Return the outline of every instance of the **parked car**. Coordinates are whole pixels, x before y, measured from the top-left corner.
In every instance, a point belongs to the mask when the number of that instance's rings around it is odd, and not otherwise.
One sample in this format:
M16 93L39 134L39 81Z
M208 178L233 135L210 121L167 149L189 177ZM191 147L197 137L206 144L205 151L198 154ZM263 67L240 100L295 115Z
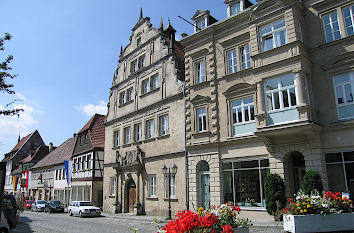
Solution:
M44 212L50 212L48 213L59 212L64 212L64 206L60 201L56 200L51 200L53 201L48 201L46 202Z
M69 205L68 210L68 212L70 216L77 215L81 217L88 216L100 216L101 212L101 209L92 205L91 202L85 201L74 201Z
M5 216L3 212L1 213L0 226L0 232L3 233L10 233L10 227Z
M25 200L24 209L31 209L32 203L35 201L33 200Z
M3 196L3 200L2 209L5 216L7 220L7 222L10 228L12 228L16 227L17 221L17 205L16 200L14 196L10 194L6 194L4 195Z
M39 200L35 201L32 203L31 210L34 211L44 211L45 206L46 202L47 201L42 200Z

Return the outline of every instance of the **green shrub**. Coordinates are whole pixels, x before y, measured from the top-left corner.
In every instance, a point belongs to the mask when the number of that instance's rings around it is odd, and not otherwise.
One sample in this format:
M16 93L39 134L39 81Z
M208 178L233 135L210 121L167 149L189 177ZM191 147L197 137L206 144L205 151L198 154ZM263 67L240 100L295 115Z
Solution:
M304 193L310 195L312 191L314 191L316 190L321 194L323 190L323 186L321 177L319 172L314 170L311 170L306 172L303 178L302 191L303 189Z
M268 214L274 216L276 220L279 220L278 213L284 208L286 203L285 192L285 185L283 179L277 174L268 174L265 180L264 187L264 191L265 197L266 207Z

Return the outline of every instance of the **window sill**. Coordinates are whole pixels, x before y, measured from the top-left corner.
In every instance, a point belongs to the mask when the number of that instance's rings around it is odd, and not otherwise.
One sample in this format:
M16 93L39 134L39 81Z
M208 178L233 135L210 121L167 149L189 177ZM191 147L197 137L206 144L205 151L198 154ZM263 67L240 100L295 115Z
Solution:
M134 101L132 100L129 101L123 104L118 105L118 108L124 107L124 106L128 105Z
M211 132L207 130L207 131L198 132L191 134L194 136L208 136L212 133Z
M132 143L128 143L123 145L122 144L122 148L124 148L128 147L132 145Z
M284 112L290 110L296 109L298 106L299 105L294 105L296 106L293 106L281 109L272 110L267 112L269 114L273 113Z
M229 140L241 139L252 138L255 136L255 132L251 132L249 133L241 134L237 134L233 136L226 138Z
M109 195L108 198L115 198L117 196L113 195Z
M160 139L158 140L168 138L170 137L170 134L165 134L167 135L162 135L157 137L157 139Z
M154 138L145 139L144 142L145 143L149 142L154 141L157 139L153 137Z
M154 201L158 201L159 199L156 197L147 197L146 200Z
M151 90L148 92L140 95L140 98L144 98L144 97L156 92L160 90L160 87L157 88L152 90Z
M134 145L138 145L142 144L142 140L138 141L131 143Z
M112 147L112 150L116 150L120 148L122 146L116 146Z
M172 202L178 202L178 198L174 197L171 197L170 200ZM169 198L163 198L164 201L169 201Z

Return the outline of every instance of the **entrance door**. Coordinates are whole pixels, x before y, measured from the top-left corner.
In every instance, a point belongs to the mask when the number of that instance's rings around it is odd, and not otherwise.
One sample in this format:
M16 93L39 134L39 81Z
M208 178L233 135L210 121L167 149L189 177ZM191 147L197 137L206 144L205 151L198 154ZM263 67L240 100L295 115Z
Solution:
M136 187L135 183L133 179L130 179L129 183L128 184L128 203L129 213L133 213L134 211L134 205L136 201Z
M201 203L203 208L208 209L210 206L210 176L209 172L201 172L200 177L201 182L200 187L201 185Z
M305 174L305 162L304 157L301 153L296 151L291 154L292 159L293 177L293 193L297 193L302 187L302 184L303 178Z

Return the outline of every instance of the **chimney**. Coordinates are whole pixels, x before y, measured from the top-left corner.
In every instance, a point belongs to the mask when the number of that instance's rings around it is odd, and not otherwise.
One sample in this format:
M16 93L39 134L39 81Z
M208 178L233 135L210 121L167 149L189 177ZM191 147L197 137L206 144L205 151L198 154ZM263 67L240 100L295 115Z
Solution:
M77 135L75 132L73 135L73 137L74 139Z
M184 38L188 36L188 34L187 33L183 33L181 34L182 38Z
M53 143L51 141L49 144L49 154L53 149Z

